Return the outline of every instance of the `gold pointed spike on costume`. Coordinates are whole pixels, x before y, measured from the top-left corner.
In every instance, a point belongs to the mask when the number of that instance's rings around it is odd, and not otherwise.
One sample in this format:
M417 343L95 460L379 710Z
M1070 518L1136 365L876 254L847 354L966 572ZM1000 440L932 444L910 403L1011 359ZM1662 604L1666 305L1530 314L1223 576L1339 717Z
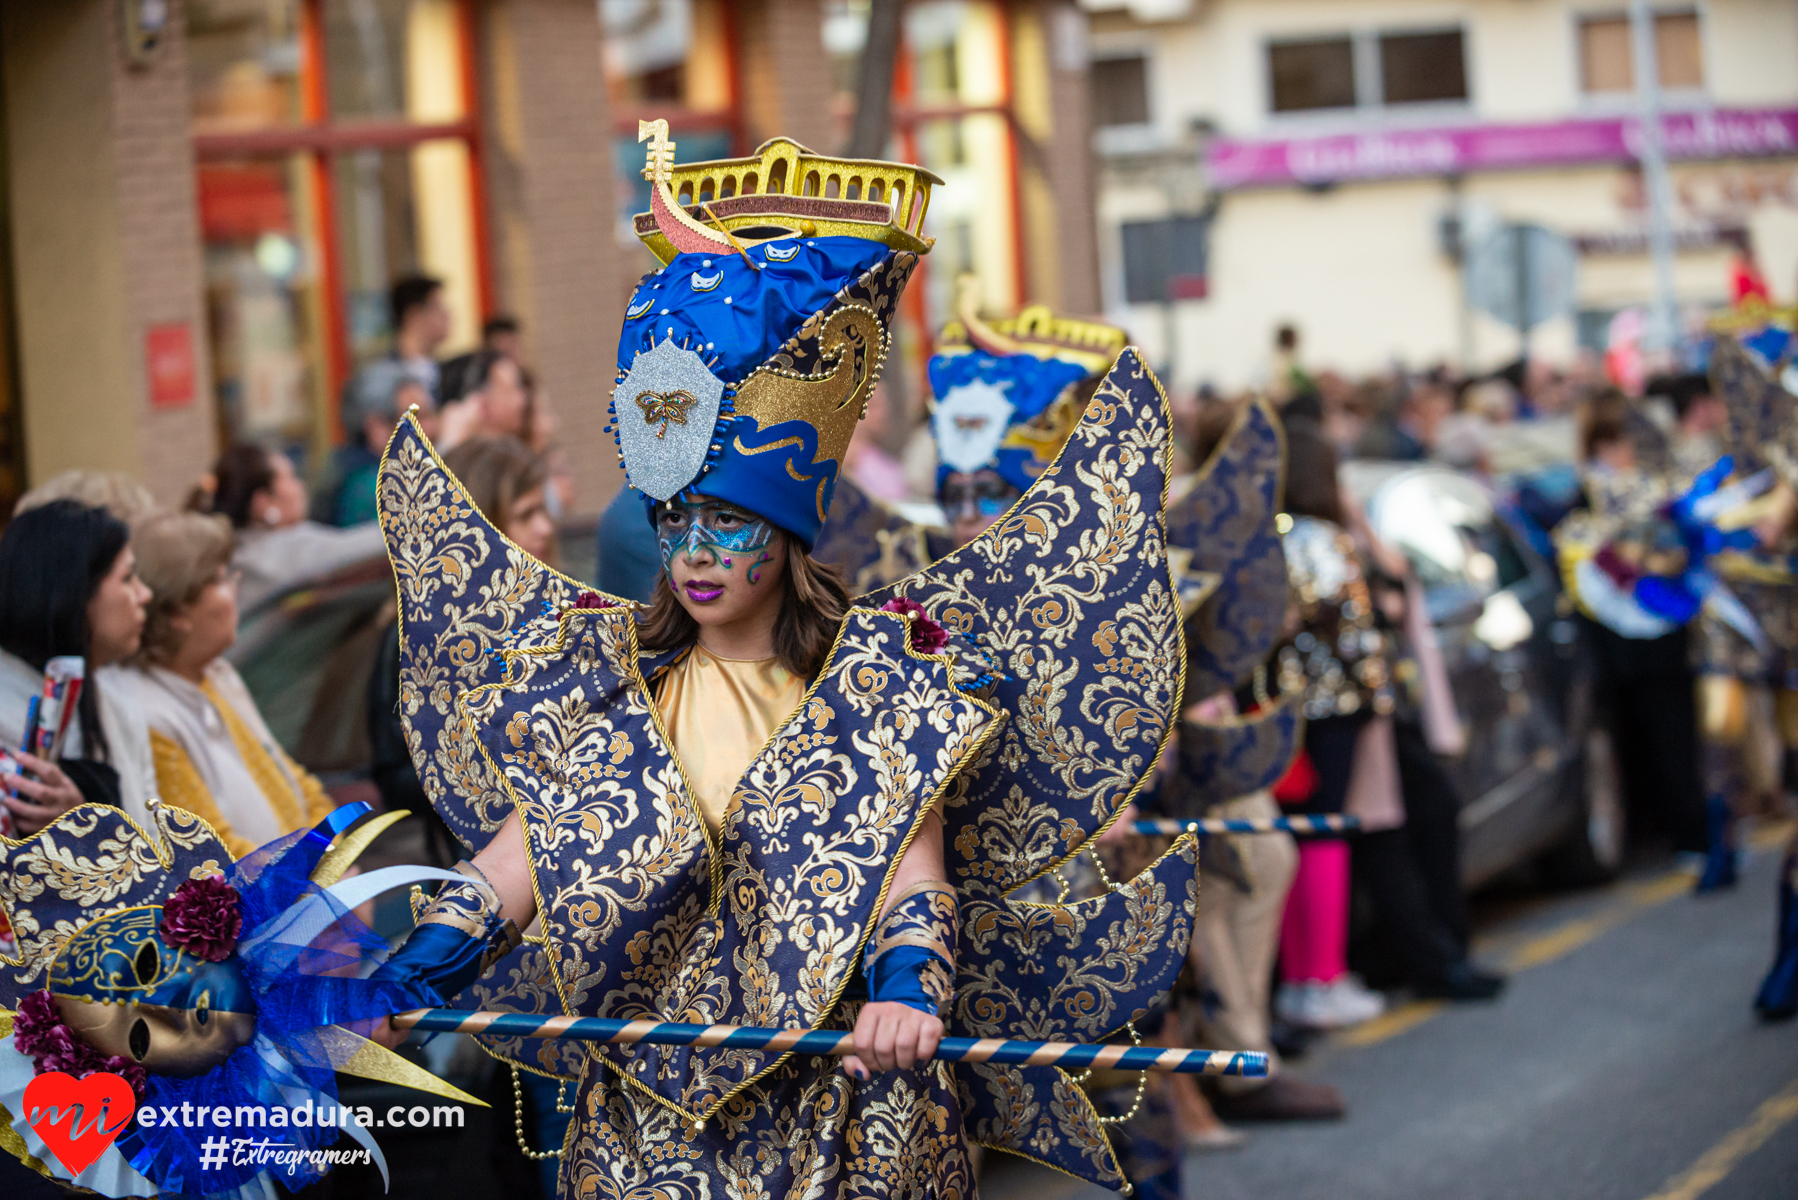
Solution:
M341 1073L403 1086L456 1101L490 1108L486 1102L465 1092L383 1046L344 1029L337 1029L327 1045L334 1069Z
M398 822L412 815L404 810L383 814L365 822L341 836L320 858L310 877L310 881L321 888L328 888L340 880L344 873L379 835Z

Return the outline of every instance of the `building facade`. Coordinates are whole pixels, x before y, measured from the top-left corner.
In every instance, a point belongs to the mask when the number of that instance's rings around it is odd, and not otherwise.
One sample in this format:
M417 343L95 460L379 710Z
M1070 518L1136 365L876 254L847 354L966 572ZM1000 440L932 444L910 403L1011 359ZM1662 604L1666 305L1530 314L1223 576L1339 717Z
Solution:
M164 501L178 501L231 440L281 446L315 469L343 439L338 400L345 380L392 344L385 295L394 278L417 271L443 279L452 323L442 356L473 348L484 317L507 312L521 323L525 355L577 480L579 512L598 512L621 482L604 424L623 298L653 260L630 233L629 215L646 207L636 120L668 117L683 160L745 153L777 133L829 151L846 142L867 15L866 0L11 0L0 8L0 220L5 226L0 349L0 512L22 488L69 467L104 467L137 475ZM1086 65L1088 17L1070 0L929 0L909 6L895 84L893 153L943 174L929 221L940 242L907 301L880 434L900 441L922 403L922 367L959 271L975 271L995 308L1037 299L1085 313L1101 305Z
M1603 344L1612 316L1653 298L1629 24L1619 0L1084 0L1094 12L1092 76L1103 161L1100 206L1106 299L1186 387L1206 380L1231 389L1266 380L1277 328L1293 325L1306 363L1352 372L1447 363L1488 370L1520 353L1518 331L1481 310L1464 266L1502 225L1529 222L1565 236L1575 250L1572 310L1532 329L1530 354L1560 363ZM1654 27L1673 187L1677 295L1688 322L1729 301L1735 248L1746 245L1778 299L1790 304L1798 287L1798 7L1784 0L1710 0L1655 5Z

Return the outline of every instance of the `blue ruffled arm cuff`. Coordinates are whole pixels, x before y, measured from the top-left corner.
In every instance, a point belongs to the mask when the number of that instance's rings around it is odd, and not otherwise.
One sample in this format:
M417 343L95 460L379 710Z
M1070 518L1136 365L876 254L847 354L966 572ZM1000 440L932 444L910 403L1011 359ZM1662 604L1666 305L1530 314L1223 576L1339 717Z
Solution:
M953 995L958 926L956 893L946 884L932 881L918 885L899 897L882 921L863 958L863 971L872 1001L901 1003L938 1017L948 1008Z
M495 962L516 948L522 941L515 923L501 915L498 895L471 864L459 863L454 870L469 876L466 882L446 884L420 917L417 926L402 946L372 975L374 979L397 984L419 1006L437 1007L447 1003L481 976Z

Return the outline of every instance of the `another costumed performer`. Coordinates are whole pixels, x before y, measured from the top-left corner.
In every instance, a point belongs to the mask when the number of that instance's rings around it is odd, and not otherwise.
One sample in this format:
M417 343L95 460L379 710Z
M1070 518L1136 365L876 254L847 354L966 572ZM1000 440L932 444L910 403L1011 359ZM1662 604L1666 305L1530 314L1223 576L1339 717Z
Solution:
M1059 454L1101 381L1128 342L1124 331L1110 325L1059 315L1042 305L1028 305L1013 318L982 318L978 311L979 280L970 274L957 281L956 317L944 326L928 368L932 390L930 428L937 452L935 496L947 527L921 525L862 493L851 478L840 479L813 556L840 567L853 595L887 586L968 543L1007 512Z
M1123 1183L1096 1114L1070 1075L1056 1068L929 1061L941 1033L1092 1041L1118 1034L1167 988L1189 940L1194 848L1190 837L1134 878L1082 903L1023 904L1009 894L1082 855L1122 811L1165 746L1179 699L1182 646L1162 527L1169 439L1165 398L1135 353L1123 351L1065 450L1003 523L937 564L855 604L811 556L851 434L878 377L899 292L927 243L919 234L932 176L906 165L829 159L777 138L750 158L675 167L664 125L645 123L654 209L635 223L665 266L642 281L627 307L613 409L626 476L650 500L667 572L647 609L584 591L506 542L469 502L411 419L395 433L380 480L381 515L401 592L401 706L424 788L473 855L469 883L437 897L425 921L452 909L469 945L483 944L507 918L534 929L521 949L479 973L441 971L444 948L412 939L389 966L430 980L465 1009L855 1031L856 1062L753 1050L484 1038L513 1067L575 1084L574 1118L560 1154L564 1195L970 1197L967 1141L1019 1152L1113 1188Z
M1798 745L1798 393L1798 371L1793 368L1795 344L1789 326L1794 315L1788 311L1778 323L1749 311L1747 320L1718 334L1711 356L1712 380L1729 413L1728 450L1749 471L1765 463L1779 480L1752 517L1755 547L1717 556L1716 570L1730 581L1763 636L1771 668L1765 681L1773 691L1781 741L1788 750ZM1780 867L1775 957L1755 996L1754 1009L1764 1020L1779 1021L1798 1016L1798 835L1788 845Z

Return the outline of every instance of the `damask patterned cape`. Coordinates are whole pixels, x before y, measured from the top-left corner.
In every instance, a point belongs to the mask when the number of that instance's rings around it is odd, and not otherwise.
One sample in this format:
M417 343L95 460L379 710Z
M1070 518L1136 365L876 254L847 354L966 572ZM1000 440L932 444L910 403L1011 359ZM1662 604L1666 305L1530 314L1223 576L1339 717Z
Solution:
M1091 1041L1116 1035L1168 988L1184 957L1194 896L1194 845L1188 837L1139 875L1079 904L1025 903L1012 894L1078 857L1136 793L1170 737L1185 653L1164 538L1169 428L1165 396L1134 350L1124 352L1056 462L1003 519L976 541L850 611L823 669L792 716L745 772L718 833L707 829L668 744L649 687L674 656L642 653L632 606L574 607L581 586L533 561L484 520L410 417L398 429L383 461L379 503L401 597L401 711L424 788L457 836L478 851L515 809L524 825L542 925L459 1001L460 1007L797 1028L850 1028L859 960L905 847L938 797L944 802L947 867L959 893L962 936L950 1034ZM1095 1111L1071 1077L1057 1069L932 1063L857 1083L828 1060L760 1052L490 1040L489 1049L520 1068L579 1081L577 1113L563 1161L563 1188L586 1196L971 1196L964 1138L1011 1151L1115 1188L1123 1182ZM911 651L906 619L877 607L898 593L913 599L971 650L969 662Z
M1187 575L1214 580L1187 622L1187 688L1193 701L1244 686L1265 663L1282 635L1289 588L1287 564L1276 522L1283 500L1286 460L1284 429L1268 402L1258 399L1244 405L1224 437L1168 511L1168 538L1178 563L1183 557ZM1179 725L1180 770L1175 785L1160 791L1160 811L1185 819L1204 815L1222 803L1274 784L1295 756L1303 723L1292 697L1280 697L1244 717L1207 723L1182 720Z

